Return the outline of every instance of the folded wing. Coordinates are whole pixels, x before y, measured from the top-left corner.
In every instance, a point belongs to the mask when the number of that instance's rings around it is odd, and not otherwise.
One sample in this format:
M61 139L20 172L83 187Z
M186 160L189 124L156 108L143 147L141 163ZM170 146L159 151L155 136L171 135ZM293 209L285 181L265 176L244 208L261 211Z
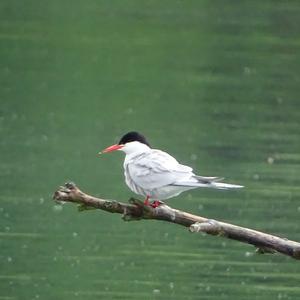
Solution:
M139 157L134 159L134 161L128 163L127 169L132 180L142 188L153 189L159 188L167 185L171 185L178 182L184 181L188 181L194 175L191 168L187 166L179 164L175 158L164 152L159 150L152 150L152 151L144 153Z

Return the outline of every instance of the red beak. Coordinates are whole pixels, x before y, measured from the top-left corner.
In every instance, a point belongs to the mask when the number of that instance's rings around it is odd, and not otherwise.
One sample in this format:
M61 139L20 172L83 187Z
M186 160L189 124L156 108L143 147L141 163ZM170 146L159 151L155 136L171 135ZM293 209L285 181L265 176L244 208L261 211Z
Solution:
M116 144L111 146L110 146L106 148L100 152L98 153L101 154L114 151L121 149L123 146L123 145Z

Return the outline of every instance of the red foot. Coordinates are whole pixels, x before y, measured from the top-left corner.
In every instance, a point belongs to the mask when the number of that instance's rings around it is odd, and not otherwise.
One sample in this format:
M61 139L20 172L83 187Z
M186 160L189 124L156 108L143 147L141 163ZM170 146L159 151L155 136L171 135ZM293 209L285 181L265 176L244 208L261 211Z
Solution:
M144 205L146 206L150 206L149 198L150 198L148 195L144 201Z
M155 208L161 205L163 203L158 200L156 200L150 205L154 208Z
M156 200L151 203L150 202L149 200L150 198L148 195L144 201L144 205L147 206L152 206L150 207L155 208L161 205L162 204L164 203L158 200Z

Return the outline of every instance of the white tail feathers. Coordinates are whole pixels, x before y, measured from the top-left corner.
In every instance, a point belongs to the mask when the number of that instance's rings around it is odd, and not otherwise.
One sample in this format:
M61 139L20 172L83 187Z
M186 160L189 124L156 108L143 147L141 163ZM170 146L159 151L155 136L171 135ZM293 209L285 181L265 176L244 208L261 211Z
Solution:
M207 177L195 175L193 175L191 179L187 181L182 181L172 184L178 186L195 187L193 188L202 187L220 189L228 190L226 189L237 189L245 187L243 186L234 184L230 184L221 182L219 182L225 178L215 177Z
M182 181L180 182L175 183L172 185L177 186L193 187L195 188L200 187L211 188L227 190L228 189L236 189L243 188L244 186L232 184L225 183L213 181L209 182L204 182L186 181Z
M211 183L206 186L209 187L210 187L218 189L236 189L243 188L244 186L232 184L230 184L219 182L211 182Z

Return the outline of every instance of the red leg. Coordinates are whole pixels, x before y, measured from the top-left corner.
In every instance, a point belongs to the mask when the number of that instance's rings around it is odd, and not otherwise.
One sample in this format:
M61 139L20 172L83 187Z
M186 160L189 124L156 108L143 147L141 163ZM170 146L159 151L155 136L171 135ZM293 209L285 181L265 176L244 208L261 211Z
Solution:
M150 198L148 195L144 201L144 205L149 206L150 206L149 198Z

